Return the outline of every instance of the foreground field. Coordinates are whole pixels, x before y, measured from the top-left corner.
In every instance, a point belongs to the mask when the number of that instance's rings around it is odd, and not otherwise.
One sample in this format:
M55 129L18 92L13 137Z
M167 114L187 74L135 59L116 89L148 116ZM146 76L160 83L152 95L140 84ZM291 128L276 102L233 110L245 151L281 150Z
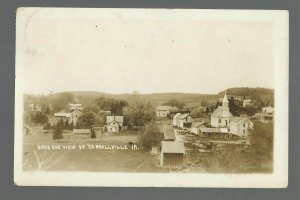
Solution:
M104 136L99 139L90 139L88 138L77 140L73 142L69 133L65 133L64 136L65 139L60 141L53 141L51 138L51 134L45 134L30 136L26 136L24 139L24 149L23 170L30 170L55 171L90 171L97 172L95 171L104 172L168 172L168 169L159 168L159 155L154 156L149 154L140 149L133 148L129 144L129 142L137 142L137 135L114 135ZM91 146L100 145L105 145L109 146L114 145L118 145L123 147L127 146L127 149L91 149L87 148L87 143ZM79 149L81 145L85 145L86 149ZM64 147L66 148L53 149L53 147ZM49 148L41 149L41 147L51 147Z

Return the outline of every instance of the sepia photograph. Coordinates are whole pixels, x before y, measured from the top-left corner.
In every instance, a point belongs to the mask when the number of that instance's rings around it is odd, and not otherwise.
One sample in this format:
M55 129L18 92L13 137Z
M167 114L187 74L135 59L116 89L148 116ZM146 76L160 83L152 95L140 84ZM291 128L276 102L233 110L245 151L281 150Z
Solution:
M288 186L288 12L271 10L212 10L190 9L121 9L87 8L24 8L17 8L16 16L15 143L14 173L16 185L81 186L185 187L283 188Z

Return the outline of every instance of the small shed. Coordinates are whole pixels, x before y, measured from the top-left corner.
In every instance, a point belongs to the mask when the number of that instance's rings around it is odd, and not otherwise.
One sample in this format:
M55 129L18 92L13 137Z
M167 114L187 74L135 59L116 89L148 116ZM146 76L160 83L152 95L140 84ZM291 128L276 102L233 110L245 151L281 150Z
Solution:
M161 156L160 165L163 166L161 167L166 166L174 168L181 168L183 165L183 160L185 152L184 142L164 141L162 141L161 144L162 144L161 151Z
M175 134L173 130L174 129L169 129L171 130L165 130L164 133L164 140L167 141L175 141L176 137L175 138Z

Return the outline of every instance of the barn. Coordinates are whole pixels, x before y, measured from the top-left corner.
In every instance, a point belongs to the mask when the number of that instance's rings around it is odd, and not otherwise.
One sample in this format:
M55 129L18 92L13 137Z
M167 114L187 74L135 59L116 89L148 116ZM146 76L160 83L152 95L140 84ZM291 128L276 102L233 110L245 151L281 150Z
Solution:
M162 167L181 168L183 165L183 161L185 150L184 143L182 142L166 141L162 141L161 144L162 144L161 151L161 158L160 163L161 167Z

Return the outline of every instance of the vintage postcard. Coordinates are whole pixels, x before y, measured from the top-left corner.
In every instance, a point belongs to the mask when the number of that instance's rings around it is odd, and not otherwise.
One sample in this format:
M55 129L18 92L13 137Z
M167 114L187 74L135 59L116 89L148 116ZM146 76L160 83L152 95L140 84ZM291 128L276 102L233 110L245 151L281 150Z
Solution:
M247 188L282 188L288 185L288 48L289 39L288 11L264 10L212 10L190 9L115 9L81 8L19 8L16 12L16 45L14 181L16 185L47 186L96 186L137 187L224 187Z

